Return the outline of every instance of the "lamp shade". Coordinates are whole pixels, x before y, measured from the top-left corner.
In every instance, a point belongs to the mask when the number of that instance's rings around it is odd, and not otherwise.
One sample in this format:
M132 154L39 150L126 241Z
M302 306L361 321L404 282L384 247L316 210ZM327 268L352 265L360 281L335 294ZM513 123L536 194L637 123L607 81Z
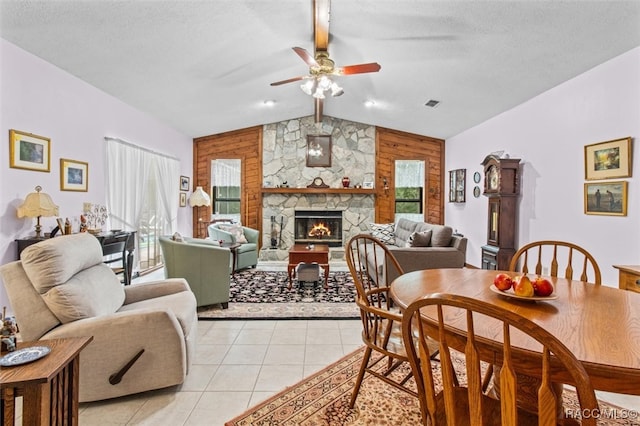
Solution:
M44 216L46 217L59 215L59 210L58 206L54 204L51 198L48 194L41 192L42 188L39 186L35 186L35 192L28 194L24 202L17 209L17 215L19 218L26 217L30 218Z
M200 206L210 206L211 202L209 195L203 190L201 186L197 186L196 188L189 198L189 203L191 207Z

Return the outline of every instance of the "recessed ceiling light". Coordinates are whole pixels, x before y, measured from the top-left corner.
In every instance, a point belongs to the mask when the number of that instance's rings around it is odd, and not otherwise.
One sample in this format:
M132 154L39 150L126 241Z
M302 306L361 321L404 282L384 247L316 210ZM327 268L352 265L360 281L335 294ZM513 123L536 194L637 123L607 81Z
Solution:
M371 100L368 100L364 102L364 105L367 107L371 107L375 105L375 101Z
M434 108L437 107L440 103L440 101L431 99L425 103L425 106Z
M264 103L264 105L270 107L274 106L276 102L273 100L265 100Z

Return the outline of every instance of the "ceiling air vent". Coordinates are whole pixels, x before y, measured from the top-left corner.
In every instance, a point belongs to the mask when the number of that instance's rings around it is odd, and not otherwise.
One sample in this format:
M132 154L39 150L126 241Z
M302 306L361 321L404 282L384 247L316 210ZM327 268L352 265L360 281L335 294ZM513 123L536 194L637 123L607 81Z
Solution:
M440 101L432 99L426 102L425 106L429 107L434 108L439 105Z

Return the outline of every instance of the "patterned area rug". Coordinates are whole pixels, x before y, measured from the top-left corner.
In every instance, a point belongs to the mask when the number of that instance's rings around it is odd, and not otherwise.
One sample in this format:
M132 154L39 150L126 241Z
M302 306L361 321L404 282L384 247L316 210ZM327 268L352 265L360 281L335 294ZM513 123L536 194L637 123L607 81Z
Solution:
M359 311L355 304L356 291L350 273L342 271L330 271L328 278L328 289L324 289L324 277L318 282L293 282L292 288L288 290L288 280L286 271L270 271L251 269L245 269L232 276L230 286L230 300L228 309L223 309L219 304L198 308L198 318L203 319L350 319L359 318Z
M354 410L348 408L349 402L364 350L360 349L339 361L283 391L226 423L225 426L266 425L316 426L323 425L417 425L421 424L418 400L370 375L365 376ZM563 402L566 412L576 411L578 406L576 393L566 389L563 393ZM638 425L637 419L604 419L598 421L598 425ZM619 413L622 418L627 411L601 401L600 410L607 413ZM464 371L464 360L460 357L455 367L457 371ZM433 368L439 371L439 363L433 362Z

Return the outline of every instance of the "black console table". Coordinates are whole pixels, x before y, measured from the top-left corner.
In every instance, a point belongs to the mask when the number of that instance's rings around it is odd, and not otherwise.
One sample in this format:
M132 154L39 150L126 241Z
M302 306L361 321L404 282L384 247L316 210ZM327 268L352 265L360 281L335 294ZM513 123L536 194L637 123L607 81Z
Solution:
M115 233L110 232L94 235L99 241L103 247L114 240L126 237L126 242L124 250L122 254L124 273L124 285L130 285L133 269L133 260L135 248L135 235L136 231L131 231L129 232L123 231ZM18 239L15 240L17 244L17 256L19 260L22 251L29 246L45 240L47 238L37 238ZM61 237L53 237L57 239Z

